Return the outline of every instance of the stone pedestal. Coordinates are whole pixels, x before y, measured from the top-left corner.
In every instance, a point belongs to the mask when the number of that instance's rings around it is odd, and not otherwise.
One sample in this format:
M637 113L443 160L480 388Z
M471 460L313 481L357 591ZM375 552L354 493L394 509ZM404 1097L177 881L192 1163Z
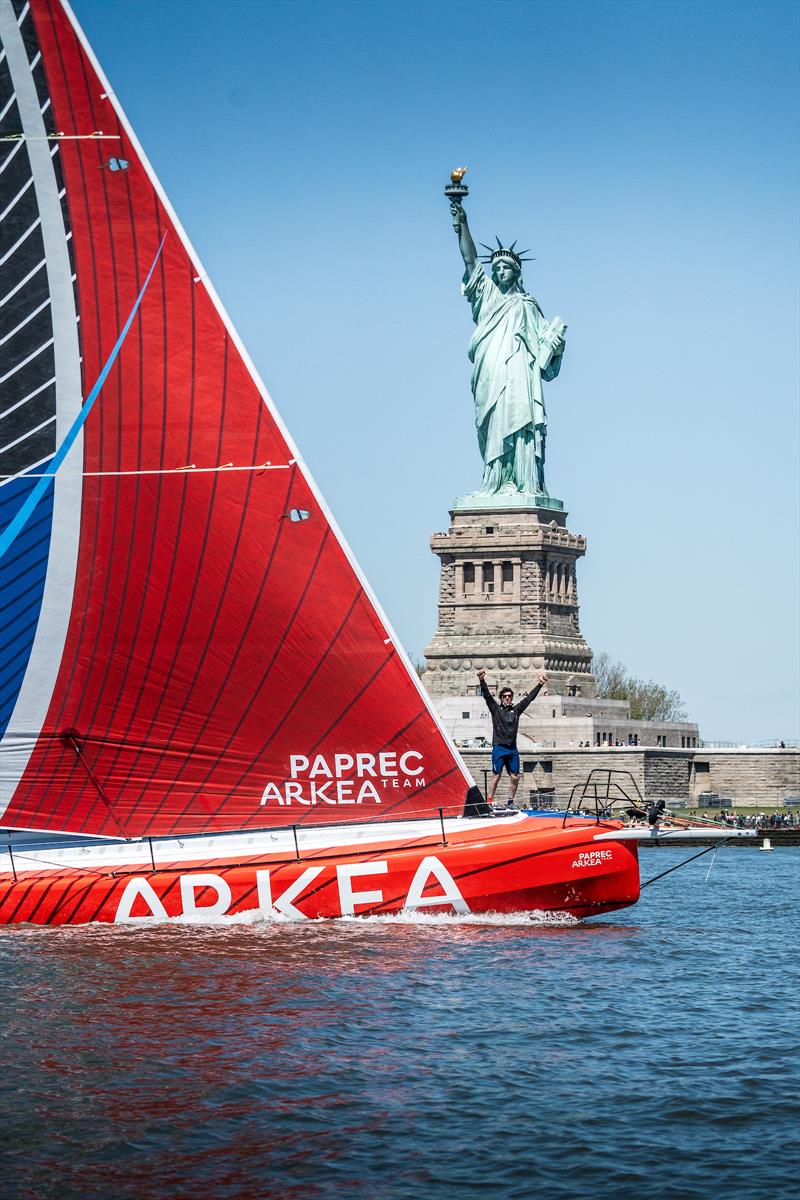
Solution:
M579 629L576 562L586 551L586 539L567 530L565 513L557 500L524 506L513 504L479 507L472 496L468 505L455 503L448 532L433 534L430 544L441 563L438 628L425 652L426 666L422 681L432 698L474 694L476 669L485 668L491 689L507 683L517 695L532 688L537 671L548 671L550 693L589 699L596 695L595 679L591 673L591 651Z

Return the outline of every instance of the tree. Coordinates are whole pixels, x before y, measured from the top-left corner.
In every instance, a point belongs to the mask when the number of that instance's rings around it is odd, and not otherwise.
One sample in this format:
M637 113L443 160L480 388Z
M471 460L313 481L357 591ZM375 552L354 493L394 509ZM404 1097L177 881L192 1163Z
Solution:
M606 652L600 652L593 657L593 672L597 680L598 694L600 698L627 700L630 704L631 719L655 721L681 721L687 718L686 709L679 693L653 681L645 681L630 675L622 663L612 660Z

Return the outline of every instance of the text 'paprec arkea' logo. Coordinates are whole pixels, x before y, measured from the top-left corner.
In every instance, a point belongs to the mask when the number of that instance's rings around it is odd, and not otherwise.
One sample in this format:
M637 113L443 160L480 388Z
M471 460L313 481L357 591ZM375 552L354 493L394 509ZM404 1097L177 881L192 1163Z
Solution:
M320 753L312 758L299 754L289 756L289 779L280 784L273 782L266 784L260 804L276 803L281 806L326 804L337 805L381 804L386 795L398 791L425 788L423 755L414 749L400 754L396 752L378 752L337 753L327 757Z
M599 850L584 851L580 852L577 858L572 863L572 868L575 869L597 867L613 859L613 853L611 849L597 849Z

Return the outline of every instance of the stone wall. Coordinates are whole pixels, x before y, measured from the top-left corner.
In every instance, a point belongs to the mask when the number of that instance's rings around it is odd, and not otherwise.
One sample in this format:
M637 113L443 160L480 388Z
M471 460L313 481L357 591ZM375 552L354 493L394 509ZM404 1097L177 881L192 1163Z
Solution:
M671 805L696 805L699 791L719 793L729 804L771 806L782 805L787 796L800 796L800 750L695 750L649 749L622 747L602 750L533 749L520 751L521 773L517 802L527 806L536 803L530 792L544 792L561 803L566 801L574 785L583 785L592 770L629 772L646 800L663 798ZM477 784L484 788L484 770L491 779L491 756L489 752L463 749L461 753ZM630 780L618 775L619 781L632 798L636 792ZM497 799L503 801L509 792L505 777L499 787ZM695 762L708 763L709 771L699 771L700 785Z
M689 781L692 752L675 752L659 753L655 751L645 751L643 764L644 772L644 792L647 799L664 799L668 804L673 804L677 801L685 805L690 803Z
M789 749L780 750L746 749L732 750L700 749L693 754L690 790L694 803L701 792L713 792L734 804L781 805L788 796L800 797L800 751Z

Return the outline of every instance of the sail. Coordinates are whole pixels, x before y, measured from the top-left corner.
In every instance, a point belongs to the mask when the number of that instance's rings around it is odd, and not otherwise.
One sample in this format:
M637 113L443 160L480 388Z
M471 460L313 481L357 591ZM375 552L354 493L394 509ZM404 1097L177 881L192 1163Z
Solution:
M141 836L458 812L471 782L229 322L67 5L57 0L0 0L0 825L111 836Z

